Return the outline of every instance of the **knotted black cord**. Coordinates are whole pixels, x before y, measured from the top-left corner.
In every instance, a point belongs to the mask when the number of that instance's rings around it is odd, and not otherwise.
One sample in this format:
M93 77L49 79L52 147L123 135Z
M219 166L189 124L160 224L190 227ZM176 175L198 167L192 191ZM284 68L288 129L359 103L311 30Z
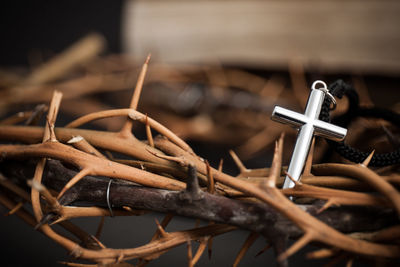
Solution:
M320 119L327 122L332 122L333 124L347 128L352 120L357 117L379 118L390 122L400 128L400 115L390 110L375 107L369 108L365 108L359 107L359 98L357 93L353 87L341 80L339 80L329 85L329 90L332 95L341 99L345 94L349 101L349 107L346 113L331 120L329 114L331 102L330 98L326 96L320 114ZM352 147L344 142L335 142L327 139L328 144L339 154L343 157L353 162L358 163L362 162L371 152L364 152ZM374 166L379 167L396 164L400 163L400 147L393 151L386 153L375 153L370 161L369 166Z

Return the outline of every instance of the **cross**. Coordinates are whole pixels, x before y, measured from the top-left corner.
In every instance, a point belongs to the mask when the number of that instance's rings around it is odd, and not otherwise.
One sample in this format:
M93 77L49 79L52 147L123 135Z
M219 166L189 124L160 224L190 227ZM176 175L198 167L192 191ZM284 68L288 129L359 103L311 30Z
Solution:
M346 135L347 131L345 128L339 127L329 123L322 121L318 119L325 96L326 95L330 97L336 106L336 102L334 98L329 92L325 83L318 80L313 83L311 92L306 105L305 113L301 114L278 106L275 107L271 118L275 121L291 125L292 127L300 129L299 130L295 146L284 183L283 188L292 188L296 185L288 176L290 175L294 180L299 181L311 144L313 136L316 135L324 137L332 140L339 141L343 140ZM316 88L318 85L322 85L322 87Z

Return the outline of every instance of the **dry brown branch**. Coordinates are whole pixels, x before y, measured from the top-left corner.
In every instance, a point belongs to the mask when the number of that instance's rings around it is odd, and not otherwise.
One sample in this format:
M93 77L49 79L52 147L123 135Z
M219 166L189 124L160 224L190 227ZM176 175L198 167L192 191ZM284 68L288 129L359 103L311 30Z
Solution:
M282 194L276 187L271 187L269 186L262 189L251 184L236 180L231 178L225 174L215 171L214 179L246 194L257 198L273 207L283 213L304 231L307 235L303 241L317 241L336 246L342 249L356 253L363 254L368 254L383 255L383 253L388 257L396 257L395 255L400 252L400 248L393 246L384 246L353 239L346 236L334 230L325 224L315 219L311 216L305 213L286 198ZM192 162L196 162L196 166L200 172L204 172L205 168L204 163L200 162L186 153L185 157L190 158ZM156 146L163 150L166 149L165 143L156 141ZM280 165L278 159L275 160L272 166L276 169L280 169ZM172 147L169 146L167 151L172 153ZM279 157L276 152L274 158ZM305 244L309 242L297 243L300 244ZM284 255L279 259L285 259ZM283 254L287 256L290 256L288 254Z
M178 190L185 187L184 183L162 176L114 162L85 153L60 143L54 142L51 143L47 142L42 144L26 146L12 145L7 145L1 146L2 153L8 157L21 157L33 156L46 157L63 160L85 170L82 175L99 175L129 180L143 185L173 190Z
M362 180L366 182L375 188L379 192L390 200L396 209L399 215L400 213L400 193L389 183L383 179L373 171L362 165L338 164L326 164L323 166L319 166L319 171L323 172L329 170L331 170L334 174L339 175L345 175L355 177Z
M97 34L92 34L84 38L72 46L63 53L57 56L31 73L28 77L15 86L2 93L2 101L0 104L0 111L4 113L4 108L13 103L18 103L21 99L31 95L38 94L41 90L40 85L55 80L60 77L65 75L66 73L97 55L104 47L104 41L103 37Z
M0 179L0 203L31 225L37 225L44 234L63 247L75 257L92 261L98 264L124 264L126 260L137 258L141 267L180 244L188 244L188 266L195 266L208 245L210 257L213 237L239 228L247 230L251 233L240 250L233 264L237 266L252 243L262 234L276 251L279 265L286 265L286 259L309 243L317 243L324 248L309 255L314 258L335 257L339 260L346 259L351 266L354 256L392 259L400 256L398 216L400 212L399 174L389 168L383 176L368 168L368 158L362 165L330 164L312 165L313 157L321 157L311 150L302 179L293 189L279 190L286 167L282 166L283 144L283 129L265 121L265 115L254 112L232 110L225 112L217 109L206 114L196 114L189 119L156 110L152 112L137 110L149 61L149 56L142 67L129 107L124 109L93 111L99 105L93 104L91 112L60 128L54 126L61 99L61 93L54 93L45 127L9 125L20 123L32 115L37 119L39 114L24 113L2 121L0 128L0 169L7 178ZM62 56L32 74L24 83L16 84L9 91L15 98L5 104L43 99L55 80L68 99L95 92L118 90L134 83L129 77L137 73L132 65L123 73L117 64L100 65L90 64L84 66L98 73L59 82L60 70L49 71L49 66L63 65L65 73L81 63L81 58L65 63ZM222 160L218 169L211 168L208 161L198 156L184 140L159 121L161 117L171 119L182 130L183 136L206 135L209 140L221 140L244 124L248 129L236 134L250 139L236 150L242 155L252 155L263 147L276 142L271 168L248 170L235 153L230 152L240 171L238 178L222 172ZM165 67L157 69L158 75L168 81L168 87L184 88L181 82L206 80L211 85L209 98L224 94L232 86L255 93L261 97L276 100L282 91L283 83L257 78L243 72L227 71L223 69L203 69L201 75L194 70L184 72ZM119 249L107 248L99 239L105 216L120 216L141 215L151 211L167 214L161 223L156 221L157 231L148 243L140 247ZM166 232L165 228L175 215L204 220L210 225L185 231ZM118 132L78 129L81 125L101 119L109 119L117 117L127 120ZM89 216L102 218L95 238L70 223L69 219ZM305 80L302 66L292 65L291 74L297 100L304 104ZM147 141L142 141L131 133L135 120L145 125ZM53 229L53 224L59 224L84 243L60 234ZM24 184L32 172L31 164L36 164L30 197ZM117 152L118 156L104 157L99 150ZM288 237L297 240L286 250L284 242ZM31 202L35 218L23 208ZM196 254L192 252L192 240L200 242ZM298 202L291 202L286 195L297 197ZM151 130L157 131L161 136L153 138ZM300 204L301 197L308 199L307 205ZM88 207L79 206L80 202L90 203ZM381 126L371 124L371 130ZM93 57L93 48L87 57ZM341 208L328 208L338 204ZM147 114L157 114L151 119ZM327 200L323 206L319 200ZM26 89L27 95L19 94ZM129 75L117 82L123 75Z
M47 118L47 122L45 130L43 136L43 142L47 142L51 136L51 126L55 126L54 125L62 97L62 94L56 91L53 96L52 101L51 101ZM39 192L36 188L32 187L31 194L31 199L32 205L37 222L39 222L42 218L43 214L41 210L41 206L39 196ZM41 181L44 168L46 161L43 157L37 165L33 179L33 183L34 182L38 184L41 184Z
M138 105L145 77L147 72L148 66L148 64L150 60L151 55L149 54L146 59L143 65L137 81L136 85L131 101L129 108L135 110L136 110ZM128 136L132 135L132 128L133 124L131 120L127 119L125 124L124 125L121 130L121 134L124 136Z
M93 113L82 117L66 125L67 128L75 128L94 120L119 116L129 116L130 119L137 121L139 121L144 124L147 125L147 124L155 130L167 137L172 141L176 143L186 150L190 150L190 147L181 139L165 127L154 120L143 114L135 110L131 109L121 109L119 110L111 110Z

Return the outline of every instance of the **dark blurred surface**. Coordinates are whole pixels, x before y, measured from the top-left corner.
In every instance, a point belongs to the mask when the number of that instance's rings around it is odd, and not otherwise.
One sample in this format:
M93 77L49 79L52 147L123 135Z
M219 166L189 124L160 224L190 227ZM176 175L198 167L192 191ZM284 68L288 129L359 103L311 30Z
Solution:
M66 47L87 34L94 31L103 34L107 41L108 47L108 51L115 53L120 52L120 31L121 27L120 16L122 5L122 0L108 1L96 1L92 0L84 1L72 1L62 0L60 1L41 0L37 1L10 1L3 3L0 9L0 31L2 36L0 46L0 65L27 65L31 64L30 59L34 60L38 53L46 57L62 51Z

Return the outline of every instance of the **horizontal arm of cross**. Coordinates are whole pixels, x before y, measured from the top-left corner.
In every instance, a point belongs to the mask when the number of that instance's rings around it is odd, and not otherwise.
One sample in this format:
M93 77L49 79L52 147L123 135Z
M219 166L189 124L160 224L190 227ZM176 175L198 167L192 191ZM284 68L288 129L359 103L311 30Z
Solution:
M272 120L286 124L287 124L295 128L299 128L303 125L307 123L308 119L305 115L277 106L276 106L273 111L271 118Z
M342 141L345 137L347 133L347 129L338 126L319 120L314 120L313 123L314 129L314 133L319 136L335 141Z
M274 110L271 118L276 121L283 123L288 124L295 128L299 128L306 124L311 124L314 129L314 134L322 137L330 139L335 141L339 141L343 140L346 135L347 131L346 129L317 119L310 118L303 114L296 112L277 106Z

